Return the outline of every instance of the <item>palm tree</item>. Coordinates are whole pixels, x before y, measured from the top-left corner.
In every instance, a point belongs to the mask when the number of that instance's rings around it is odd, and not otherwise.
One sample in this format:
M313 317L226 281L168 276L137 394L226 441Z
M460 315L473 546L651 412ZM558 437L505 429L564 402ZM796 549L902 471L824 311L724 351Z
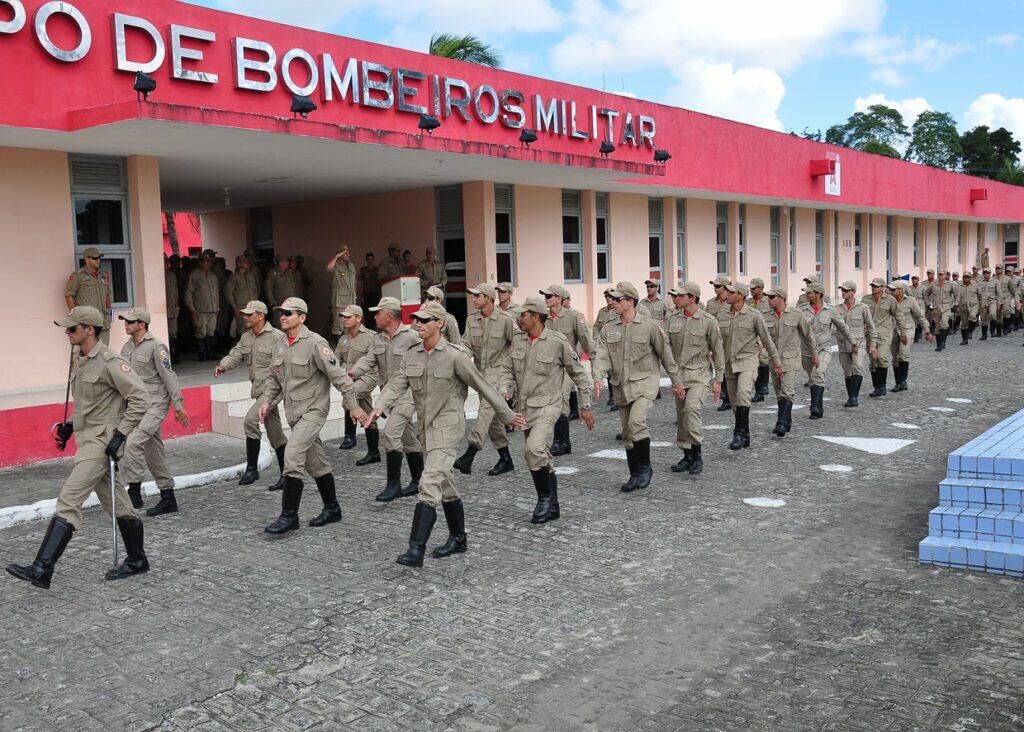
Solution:
M432 55L489 66L495 68L500 68L502 63L501 55L498 51L475 36L470 34L462 36L441 33L433 35L430 40L428 52Z
M1018 163L1009 158L1004 158L1004 169L997 176L1000 181L1013 185L1024 186L1024 168Z

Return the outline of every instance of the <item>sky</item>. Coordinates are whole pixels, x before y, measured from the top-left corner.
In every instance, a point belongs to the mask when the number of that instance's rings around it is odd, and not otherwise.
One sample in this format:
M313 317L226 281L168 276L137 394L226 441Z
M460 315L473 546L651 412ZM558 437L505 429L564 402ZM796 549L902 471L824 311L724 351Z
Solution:
M524 0L500 4L483 0L390 0L384 3L349 0L196 0L197 4L425 52L432 32L472 33L499 50L507 69L713 114L777 130L823 129L874 103L884 103L901 110L909 127L920 112L929 109L951 113L962 131L980 124L1006 127L1024 141L1024 0L792 0Z

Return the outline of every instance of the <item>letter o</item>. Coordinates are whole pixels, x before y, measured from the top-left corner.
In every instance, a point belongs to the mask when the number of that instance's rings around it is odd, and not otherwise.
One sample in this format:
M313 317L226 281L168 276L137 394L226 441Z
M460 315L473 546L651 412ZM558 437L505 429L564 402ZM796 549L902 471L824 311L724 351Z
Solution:
M34 27L37 39L47 53L57 60L67 63L81 61L88 53L92 44L91 30L87 20L79 10L69 3L58 1L51 1L43 4L36 13L34 20ZM47 29L48 20L55 14L64 14L73 20L79 29L81 39L77 47L71 50L64 50L59 47L50 39Z
M474 97L473 104L476 114L480 121L486 124L490 124L496 121L501 111L499 100L496 92L490 85L484 84L477 88ZM485 114L481 105L481 101L484 96L490 97L492 105L492 112Z
M296 48L289 50L281 59L281 76L287 88L294 94L301 96L311 96L318 86L319 80L318 66L312 56L304 50ZM301 87L296 85L291 76L290 69L292 61L301 59L308 68L310 75L308 84Z
M26 12L24 6L20 0L0 0L0 5L7 5L12 11L12 20L0 22L0 33L7 34L13 34L22 30L26 22Z

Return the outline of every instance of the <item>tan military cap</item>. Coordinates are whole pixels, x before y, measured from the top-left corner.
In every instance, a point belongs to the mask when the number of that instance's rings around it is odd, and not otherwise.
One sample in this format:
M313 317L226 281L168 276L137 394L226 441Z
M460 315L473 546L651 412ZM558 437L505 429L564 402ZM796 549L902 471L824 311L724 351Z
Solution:
M886 279L879 277L871 280L870 285L878 287L886 287Z
M267 314L268 310L266 304L258 300L254 300L248 302L245 308L241 309L241 313L248 315L251 315L257 313Z
M758 287L765 288L765 283L762 278L754 278L749 281L749 286L752 290L754 287Z
M357 316L362 317L363 315L363 309L358 305L350 305L343 309L341 313L342 317L353 317Z
M296 297L289 297L281 305L274 308L276 310L286 310L300 312L308 315L308 305L303 299Z
M816 277L806 276L802 280L805 284L809 284L813 282L817 282L818 281Z
M852 281L844 281L840 286L840 290L852 291L856 291L857 287L856 283Z
M568 290L562 285L553 284L553 285L539 291L540 294L546 296L556 296L564 299L570 297Z
M607 286L603 291L603 295L608 296L610 296L611 292L614 290L614 286Z
M470 288L467 290L470 294L477 295L483 295L493 300L496 299L496 288L492 285L488 283L480 283L474 288Z
M207 260L212 261L216 259L216 253L211 250L206 250L200 255L200 260Z
M726 286L726 289L730 292L740 293L745 297L749 295L749 287L745 283L741 282L735 282L737 283L732 283Z
M714 279L708 282L714 286L721 286L723 287L728 285L730 281L727 276L719 276Z
M77 306L70 311L67 315L58 320L54 321L54 324L60 327L67 328L78 325L89 325L99 327L104 326L104 320L102 315L96 308L89 306Z
M985 268L981 271L984 273L991 273L992 270L988 268Z
M83 258L97 258L102 259L104 255L95 247L90 247L85 250L82 254Z
M151 315L147 309L136 307L118 315L118 319L128 322L143 322L147 324L151 324Z
M442 306L437 303L427 303L418 311L413 313L411 317L420 320L444 320L448 312Z
M443 290L436 286L432 286L427 289L426 293L427 297L443 302L445 298L445 294Z
M518 315L528 311L536 314L545 315L549 315L549 310L542 298L536 296L532 296L525 299L522 305L514 309Z
M909 288L909 284L905 281L901 280L895 280L890 284L890 289L895 289L899 288L901 289L905 289Z
M694 297L701 297L701 290L697 282L693 281L688 281L675 288L677 294L683 294L690 295Z
M657 280L648 279L644 281L645 286L656 286L660 288L660 284Z
M781 287L773 287L767 291L766 296L771 297L776 296L784 298L788 300L788 293L786 289Z
M402 307L401 303L396 297L382 297L376 306L368 308L372 312L376 312L382 310L386 310L401 311Z
M513 285L509 282L499 282L496 287L496 291L501 292L509 293L513 292Z
M824 295L825 291L823 286L819 281L814 280L807 283L807 286L803 288L803 292L808 293L813 292L818 293Z
M935 274L935 270L931 269L927 269L926 272L926 274Z
M388 250L390 252L394 251L395 252L401 252L401 247L396 244L393 244L389 245Z
M639 292L636 287L632 283L624 281L617 284L616 289L612 291L611 295L615 298L630 298L639 301L640 297Z

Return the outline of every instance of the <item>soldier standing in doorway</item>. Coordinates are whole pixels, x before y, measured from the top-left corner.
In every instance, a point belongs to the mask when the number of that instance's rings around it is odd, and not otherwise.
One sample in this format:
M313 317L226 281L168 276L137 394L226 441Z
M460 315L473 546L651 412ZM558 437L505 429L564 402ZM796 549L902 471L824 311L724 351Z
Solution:
M178 280L177 275L172 269L172 264L165 254L164 263L165 296L170 353L172 364L177 363L179 350L178 333L178 318L180 314Z
M275 259L275 269L268 271L263 288L267 298L267 305L272 310L276 310L285 300L294 295L292 279L289 272L289 262L287 258L279 257Z
M251 274L252 264L246 256L242 255L236 258L236 268L229 278L227 284L227 299L235 320L237 337L241 338L247 328L244 310L250 302L259 301L260 297L258 282Z
M428 288L436 286L443 290L446 288L448 279L446 273L444 264L436 259L434 247L427 247L425 253L425 259L418 264L415 274L419 277L420 283L421 297L425 294ZM511 292L511 286L508 291Z
M217 318L220 307L220 283L216 274L211 270L216 256L211 250L206 250L200 257L199 267L190 273L184 301L191 312L195 329L199 361L205 361L213 356L213 338L216 330Z
M65 299L69 310L82 306L94 307L104 318L101 334L103 344L109 344L109 329L111 321L112 301L112 288L108 274L100 269L103 254L97 248L91 247L83 252L84 265L70 275L65 291Z
M344 323L345 317L343 313L348 307L356 304L357 292L357 274L355 265L351 261L351 253L348 245L343 245L339 252L334 255L326 264L326 270L332 274L332 334L337 340L346 329Z
M381 296L381 289L379 272L373 252L368 252L365 256L365 265L359 269L358 284L362 299L362 306L364 311L368 311L377 304Z

